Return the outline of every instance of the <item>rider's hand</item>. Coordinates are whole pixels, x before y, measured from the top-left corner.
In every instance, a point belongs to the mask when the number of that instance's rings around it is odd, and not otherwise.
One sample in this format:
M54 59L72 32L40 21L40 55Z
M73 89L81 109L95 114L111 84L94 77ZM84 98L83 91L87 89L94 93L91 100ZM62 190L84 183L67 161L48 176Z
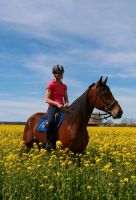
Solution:
M61 108L65 107L63 105L58 103L57 106L57 107L61 109Z
M68 107L68 103L66 103L65 102L64 107Z

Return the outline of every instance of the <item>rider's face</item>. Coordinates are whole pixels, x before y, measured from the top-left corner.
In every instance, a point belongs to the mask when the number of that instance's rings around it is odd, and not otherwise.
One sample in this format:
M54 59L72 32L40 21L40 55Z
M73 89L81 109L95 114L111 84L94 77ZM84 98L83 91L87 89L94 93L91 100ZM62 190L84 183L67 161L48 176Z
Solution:
M61 80L63 77L63 73L59 72L54 73L54 77L58 80Z

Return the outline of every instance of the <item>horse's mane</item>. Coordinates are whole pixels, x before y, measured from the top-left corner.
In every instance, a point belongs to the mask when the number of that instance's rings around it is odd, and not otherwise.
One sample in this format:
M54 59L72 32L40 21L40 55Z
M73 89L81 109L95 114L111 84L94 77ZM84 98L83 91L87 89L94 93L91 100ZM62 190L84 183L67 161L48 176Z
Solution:
M88 93L91 87L95 85L94 82L93 84L89 86L87 90L71 104L65 112L65 119L69 125L70 124L71 124L75 122L80 123L78 124L83 125L83 123L87 123L90 117L90 108L88 96Z

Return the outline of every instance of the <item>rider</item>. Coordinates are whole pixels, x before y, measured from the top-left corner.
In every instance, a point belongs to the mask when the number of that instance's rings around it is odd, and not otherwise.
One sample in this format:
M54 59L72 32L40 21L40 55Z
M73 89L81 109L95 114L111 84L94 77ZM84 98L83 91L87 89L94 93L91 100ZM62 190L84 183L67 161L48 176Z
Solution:
M49 82L47 86L46 91L45 99L46 103L48 103L49 107L48 105L47 115L48 113L48 122L47 129L46 150L50 150L50 149L52 146L53 141L51 141L51 139L52 133L55 137L55 127L54 129L55 123L54 125L55 113L57 112L62 108L68 106L68 102L67 85L62 82L64 71L64 69L62 65L61 65L58 64L53 67L52 72L54 76L54 79Z

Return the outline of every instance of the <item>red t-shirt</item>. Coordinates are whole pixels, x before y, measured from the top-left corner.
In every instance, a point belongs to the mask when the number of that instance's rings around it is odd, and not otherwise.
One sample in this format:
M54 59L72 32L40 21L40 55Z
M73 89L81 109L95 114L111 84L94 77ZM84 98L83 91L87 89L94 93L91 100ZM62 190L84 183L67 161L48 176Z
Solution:
M67 86L63 83L62 82L58 83L57 84L56 80L53 79L51 82L49 82L48 86L47 84L47 89L50 89L51 91L51 100L52 100L61 104L64 105L64 99L65 93L67 89Z

